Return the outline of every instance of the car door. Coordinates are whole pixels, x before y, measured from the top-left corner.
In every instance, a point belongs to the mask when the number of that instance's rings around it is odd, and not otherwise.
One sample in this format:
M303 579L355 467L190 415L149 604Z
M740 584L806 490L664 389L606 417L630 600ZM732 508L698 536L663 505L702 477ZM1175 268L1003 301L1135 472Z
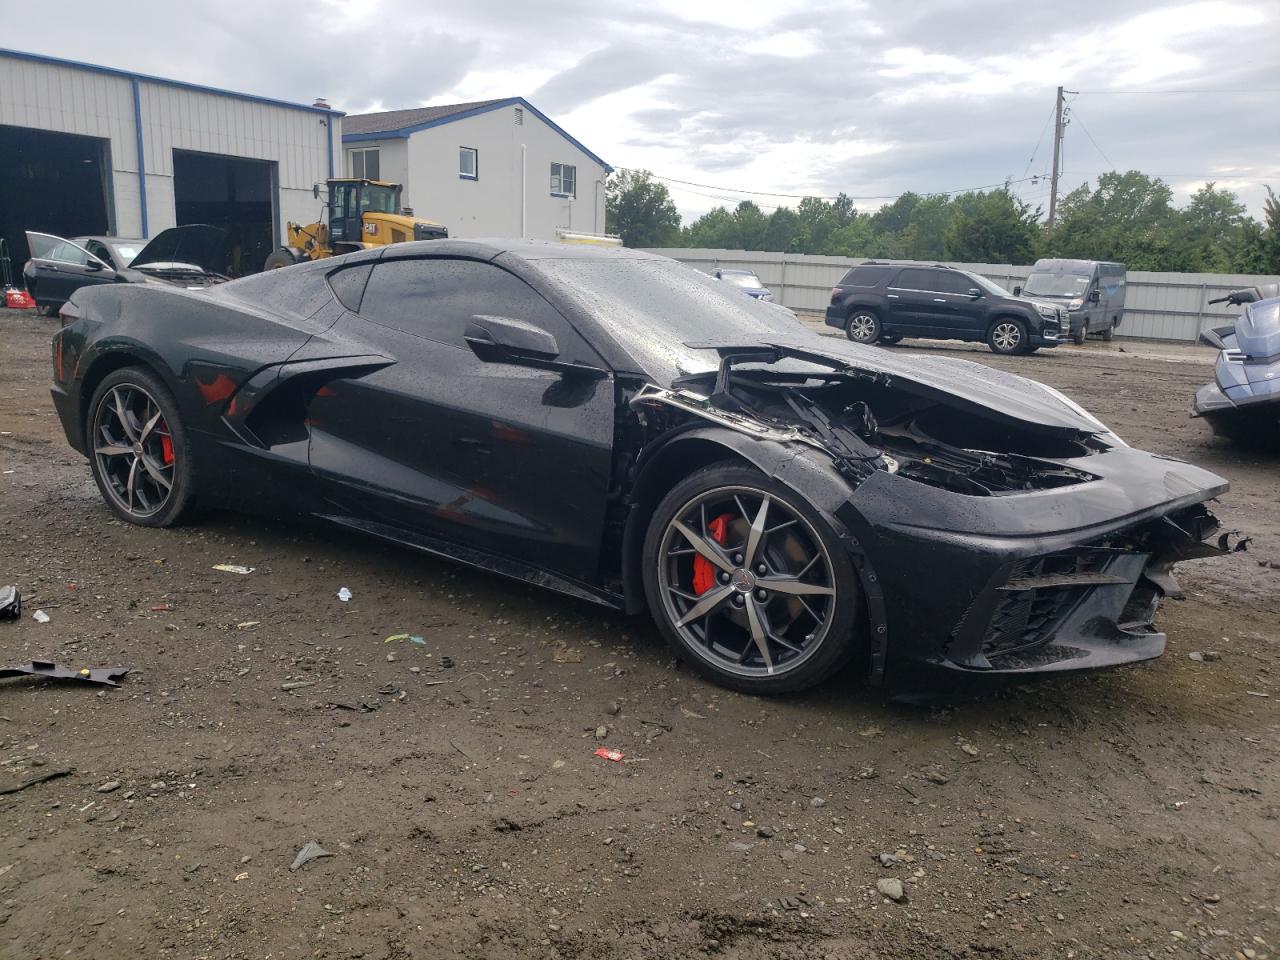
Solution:
M122 265L116 263L109 248L100 241L92 239L77 239L72 242L82 247L92 255L96 257L113 270L118 270Z
M109 266L82 247L67 239L37 232L27 231L26 235L39 298L43 302L65 302L81 286L113 281L114 273Z
M344 513L463 549L520 562L591 584L596 578L611 465L614 406L612 377L594 378L479 359L462 337L467 323L477 315L509 317L544 329L556 338L562 360L602 368L600 357L553 307L522 280L493 264L454 257L387 258L375 264L357 311L343 316L331 334L360 340L396 362L365 375L331 382L313 399L307 412L311 433L310 461L332 503Z
M934 323L931 300L934 295L931 288L933 269L908 267L900 270L896 278L891 280L886 292L886 301L890 324L904 332L931 333Z
M936 289L931 300L934 312L938 319L938 329L943 330L960 339L982 339L985 335L984 314L981 288L970 278L953 270L933 270L933 282ZM978 291L977 297L971 291Z

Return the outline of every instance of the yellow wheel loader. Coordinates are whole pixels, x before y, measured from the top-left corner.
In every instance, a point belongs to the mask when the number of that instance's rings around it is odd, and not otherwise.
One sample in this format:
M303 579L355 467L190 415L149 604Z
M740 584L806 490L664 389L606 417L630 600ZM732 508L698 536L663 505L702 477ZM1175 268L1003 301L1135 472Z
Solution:
M308 225L287 224L287 243L270 254L263 265L265 270L276 269L306 260L315 260L367 248L414 240L440 239L448 236L447 228L432 221L414 218L411 210L402 209L400 203L402 188L400 184L365 179L343 178L327 180L326 222L322 220ZM320 198L320 185L315 185L314 196Z

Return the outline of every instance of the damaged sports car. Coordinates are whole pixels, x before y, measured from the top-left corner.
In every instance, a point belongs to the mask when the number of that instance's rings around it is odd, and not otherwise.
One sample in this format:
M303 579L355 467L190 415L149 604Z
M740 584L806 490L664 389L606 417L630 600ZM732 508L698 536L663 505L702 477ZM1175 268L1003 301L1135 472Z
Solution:
M1134 450L1080 406L1051 388L968 361L899 355L811 333L785 314L674 261L634 251L535 242L441 240L394 245L191 291L165 285L111 285L76 292L53 343L54 400L70 444L86 456L107 506L130 523L160 527L188 518L197 504L312 517L628 612L649 611L678 655L718 683L750 692L783 693L811 686L852 661L872 683L960 674L1013 675L1093 668L1157 657L1166 641L1153 622L1161 597L1175 595L1174 562L1219 553L1218 524L1204 504L1227 489L1224 479L1181 461Z

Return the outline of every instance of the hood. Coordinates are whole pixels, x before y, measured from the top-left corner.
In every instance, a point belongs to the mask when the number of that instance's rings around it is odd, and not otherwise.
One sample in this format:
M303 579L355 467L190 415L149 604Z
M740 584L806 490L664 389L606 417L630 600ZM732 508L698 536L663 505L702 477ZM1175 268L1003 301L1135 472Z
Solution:
M226 230L206 224L193 224L166 229L150 240L129 265L132 270L150 264L173 263L193 264L210 273L221 274L226 270Z
M1047 432L1074 434L1111 434L1109 429L1075 402L1044 384L971 361L918 356L902 357L891 352L830 337L815 336L811 338L765 338L755 343L708 342L690 343L689 347L714 349L721 353L771 346L794 360L833 364L837 367L889 378L906 391L1018 422L1022 425Z

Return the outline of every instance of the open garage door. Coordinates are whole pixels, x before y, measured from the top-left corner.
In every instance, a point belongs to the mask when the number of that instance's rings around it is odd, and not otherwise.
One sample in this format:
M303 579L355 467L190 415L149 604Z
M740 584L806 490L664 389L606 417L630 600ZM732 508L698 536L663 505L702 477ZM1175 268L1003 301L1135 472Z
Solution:
M259 272L275 245L274 211L276 204L275 171L273 162L178 150L174 150L174 183L176 224L213 224L227 231L226 274L233 277Z
M112 228L110 179L111 169L108 140L0 124L0 232L12 257L15 279L21 283L20 272L29 256L24 231L28 230L65 237L108 234Z

